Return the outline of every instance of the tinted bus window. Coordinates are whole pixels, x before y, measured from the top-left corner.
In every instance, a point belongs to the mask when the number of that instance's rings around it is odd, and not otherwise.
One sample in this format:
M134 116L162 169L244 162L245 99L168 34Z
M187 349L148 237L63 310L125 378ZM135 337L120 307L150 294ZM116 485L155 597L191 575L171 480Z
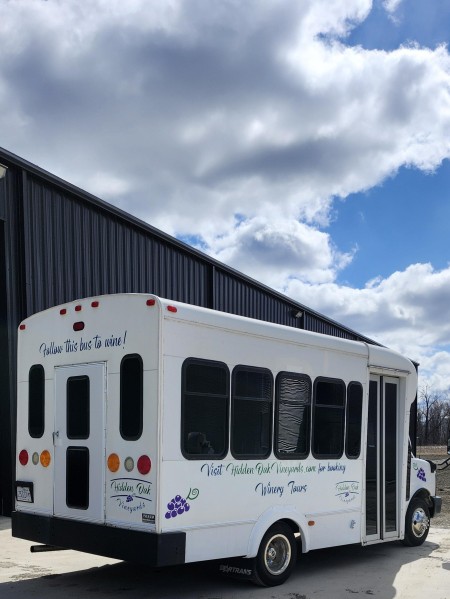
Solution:
M314 457L325 458L338 458L342 456L344 448L345 385L343 381L332 379L319 378L315 380L314 389L314 398L313 402L314 406L313 417L313 437L312 444Z
M276 384L275 440L275 454L280 458L305 458L309 453L310 433L311 379L305 375L286 372L282 372L277 375Z
M232 424L231 447L233 456L237 458L267 458L271 451L272 404L273 386L273 378L271 372L266 369L243 366L238 366L233 370L232 383Z
M79 376L75 377L71 377L67 379L67 407L66 411L67 419L67 437L70 439L88 439L90 434L90 382L88 376Z
M217 459L223 458L227 454L228 448L229 381L229 369L224 363L190 358L184 362L182 370L182 412L181 449L184 456L189 459L205 459L205 456Z
M141 356L134 354L129 354L122 359L120 370L120 433L123 439L128 440L136 440L141 437L143 428L143 364Z
M362 413L363 390L361 384L357 382L352 382L348 385L347 394L347 412L346 445L345 443L347 457L355 459L359 457L361 449L361 435Z
M43 437L45 425L45 375L43 365L34 365L30 368L29 375L28 410L28 429L29 433L32 438L38 438Z

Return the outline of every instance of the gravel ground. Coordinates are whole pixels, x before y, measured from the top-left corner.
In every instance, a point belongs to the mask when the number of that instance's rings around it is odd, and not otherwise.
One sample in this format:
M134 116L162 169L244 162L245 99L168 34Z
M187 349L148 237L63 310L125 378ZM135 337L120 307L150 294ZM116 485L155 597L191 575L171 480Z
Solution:
M441 470L437 469L436 488L436 494L442 498L442 510L440 514L431 520L431 527L450 528L450 465L445 469ZM446 459L450 457L446 452L446 447L434 447L426 447L418 448L417 453L417 457L431 460L437 464L443 463Z

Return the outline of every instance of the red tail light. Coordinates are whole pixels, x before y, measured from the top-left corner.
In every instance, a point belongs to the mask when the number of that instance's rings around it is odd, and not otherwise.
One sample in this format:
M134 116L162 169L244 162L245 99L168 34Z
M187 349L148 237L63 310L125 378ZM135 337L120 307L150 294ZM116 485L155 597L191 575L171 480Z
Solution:
M29 454L28 454L27 450L21 450L19 454L19 461L22 466L26 466L28 462L29 458Z
M151 462L150 458L146 455L142 455L138 460L137 465L138 470L141 475L145 475L149 473L151 469Z

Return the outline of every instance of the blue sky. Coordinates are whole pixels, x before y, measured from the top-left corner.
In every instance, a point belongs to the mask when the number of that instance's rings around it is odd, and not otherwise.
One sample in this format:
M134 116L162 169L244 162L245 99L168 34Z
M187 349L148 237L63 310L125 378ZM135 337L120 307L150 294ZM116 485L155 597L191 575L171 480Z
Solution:
M88 4L72 0L0 0L0 145L22 157L146 221L322 313L420 362L420 384L446 393L450 387L450 200L450 56L447 45L450 28L450 0L245 0L160 0L149 7L147 0L91 0Z
M410 264L416 262L431 262L436 269L444 269L450 262L450 163L445 159L436 169L429 173L415 169L403 167L379 185L363 193L352 194L336 207L336 217L329 230L335 242L343 249L358 245L358 251L353 262L341 273L339 280L344 284L360 286L375 277L386 277L394 270L403 270ZM400 4L393 15L386 12L381 2L376 2L368 18L351 32L346 43L362 46L369 49L392 50L403 44L414 43L431 48L449 42L450 30L450 1L417 0Z
M450 163L446 161L433 173L425 173L417 169L401 168L397 174L367 192L352 194L342 201L336 203L333 221L328 229L335 243L344 251L348 251L357 246L357 251L352 262L338 276L339 283L361 287L369 280L379 277L386 277L394 271L403 271L409 264L429 262L438 270L446 268L450 260Z
M389 13L381 1L374 1L373 8L366 20L353 30L348 38L348 44L360 44L365 48L371 49L392 50L403 44L410 42L432 48L443 43L448 43L450 16L450 2L446 0L414 0L410 2L399 2L398 7L393 13Z

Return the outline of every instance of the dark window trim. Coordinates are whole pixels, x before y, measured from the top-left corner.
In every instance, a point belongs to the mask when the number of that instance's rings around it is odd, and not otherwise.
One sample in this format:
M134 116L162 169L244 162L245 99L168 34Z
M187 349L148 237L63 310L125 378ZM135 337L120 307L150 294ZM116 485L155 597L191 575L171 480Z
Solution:
M363 385L358 381L352 381L348 384L347 389L346 413L346 417L345 426L346 424L345 433L345 454L348 459L357 459L361 456L362 444L362 430L363 408L363 399L364 401ZM349 390L352 385L360 387L361 391L361 418L360 423L359 450L358 455L349 455L348 450L348 440L349 410L350 405L348 400L349 394Z
M311 444L311 454L316 459L339 459L343 456L345 448L345 429L346 407L346 387L344 382L342 379L319 376L314 380L313 391L312 425ZM335 454L318 454L314 453L316 409L317 407L330 409L341 410L343 414L343 422L341 434L342 448L342 452ZM317 384L321 382L336 383L342 386L343 390L343 406L338 406L327 404L317 403L316 398L316 392Z
M228 366L225 362L192 357L185 359L182 365L181 400L181 421L180 444L181 452L184 458L191 461L198 460L209 461L222 460L228 455L229 447L229 434L230 396L230 371ZM220 398L224 398L226 402L225 433L225 444L223 452L211 455L207 454L195 454L186 452L184 446L184 440L185 428L184 430L186 408L185 407L185 397L190 395L215 397ZM186 374L188 366L193 364L220 367L226 371L226 395L196 392L190 392L186 390Z
M120 364L120 388L119 411L119 429L122 439L129 441L136 441L140 439L142 435L143 429L143 361L141 355L136 353L128 354L123 357ZM138 433L135 435L124 435L122 428L122 410L124 393L126 392L126 388L124 388L124 379L122 372L123 364L127 361L132 360L137 359L140 365L139 380L139 390L140 394L139 401L139 424Z
M274 439L273 444L274 454L278 459L285 460L290 460L307 459L311 452L311 427L312 405L313 384L310 376L306 374L287 371L281 371L276 375L275 386L275 406L274 411L275 415L274 424ZM309 411L309 415L307 423L307 436L306 443L307 449L306 453L295 453L288 455L278 453L278 426L279 404L279 389L280 381L282 376L287 376L291 378L303 379L307 379L310 384Z
M272 454L273 430L273 415L274 393L274 385L273 374L271 370L267 368L243 365L235 365L232 372L231 399L231 440L230 444L231 448L231 453L234 459L239 460L247 459L249 460L266 459ZM268 446L268 451L264 454L240 454L236 455L233 445L234 417L234 403L235 399L260 402L266 400L254 397L238 396L235 395L235 373L241 370L249 372L263 372L269 374L271 385L271 397L270 422Z
M31 438L42 438L45 431L45 372L44 367L40 364L35 364L30 367L28 378L28 431ZM41 404L41 408L39 412L41 426L38 433L32 432L30 429L30 424L35 424L30 422L30 418L32 411L31 407L32 395L35 396L36 390L31 388L30 384L31 374L35 371L39 371L41 378L39 382L40 387L39 394Z

